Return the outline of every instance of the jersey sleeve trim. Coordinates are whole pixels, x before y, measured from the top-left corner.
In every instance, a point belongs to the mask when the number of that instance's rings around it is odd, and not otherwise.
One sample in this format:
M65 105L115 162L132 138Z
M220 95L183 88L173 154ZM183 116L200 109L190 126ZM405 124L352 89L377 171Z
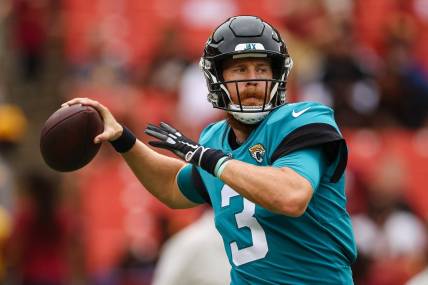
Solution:
M339 160L335 170L330 180L331 182L335 183L339 181L345 170L347 164L348 154L346 143L344 139L338 131L331 125L324 123L314 123L305 125L294 130L284 138L272 155L270 159L272 163L279 158L299 149L321 145L327 157L329 164L334 163L338 158Z

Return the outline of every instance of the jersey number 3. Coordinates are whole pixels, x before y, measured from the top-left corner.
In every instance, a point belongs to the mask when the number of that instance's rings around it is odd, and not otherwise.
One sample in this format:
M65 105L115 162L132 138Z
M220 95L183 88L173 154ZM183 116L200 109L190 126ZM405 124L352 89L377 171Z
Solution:
M243 199L243 210L235 215L238 228L248 227L250 231L253 245L245 248L239 249L236 240L230 243L232 258L236 267L265 257L268 252L268 246L265 232L255 217L255 204L244 198ZM221 206L226 207L230 205L230 199L235 196L239 196L239 194L227 185L224 185L221 192L222 202Z

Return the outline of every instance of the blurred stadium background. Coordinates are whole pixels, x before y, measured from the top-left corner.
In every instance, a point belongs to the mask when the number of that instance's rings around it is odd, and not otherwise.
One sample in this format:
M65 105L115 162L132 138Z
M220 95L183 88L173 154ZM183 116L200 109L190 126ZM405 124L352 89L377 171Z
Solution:
M314 100L332 106L349 144L350 156L347 175L349 204L360 254L354 270L356 284L383 285L405 284L407 280L428 266L427 234L428 206L428 0L269 0L259 1L237 0L91 0L0 0L0 284L18 284L23 277L32 280L46 276L65 283L42 283L50 284L150 284L162 246L169 238L199 217L204 209L172 211L166 208L145 192L110 146L106 144L91 164L75 173L61 174L49 170L40 157L38 141L42 124L66 99L79 96L94 98L108 106L120 120L129 126L144 140L143 130L147 123L172 122L195 139L206 124L221 117L206 100L206 87L197 65L204 44L213 28L230 16L238 14L258 15L279 28L287 43L295 64L288 87L289 101Z

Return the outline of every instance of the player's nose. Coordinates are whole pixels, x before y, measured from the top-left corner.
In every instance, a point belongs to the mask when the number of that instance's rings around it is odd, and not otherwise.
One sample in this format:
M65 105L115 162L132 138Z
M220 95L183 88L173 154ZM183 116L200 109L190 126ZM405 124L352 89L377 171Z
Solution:
M248 68L247 73L247 78L250 79L257 79L257 70L256 72L255 68L254 68L250 67L252 68ZM257 83L257 81L253 81L252 83Z
M258 79L256 70L250 69L247 74L247 79L250 80L246 82L246 86L256 86L260 83L257 81L251 80L254 79Z

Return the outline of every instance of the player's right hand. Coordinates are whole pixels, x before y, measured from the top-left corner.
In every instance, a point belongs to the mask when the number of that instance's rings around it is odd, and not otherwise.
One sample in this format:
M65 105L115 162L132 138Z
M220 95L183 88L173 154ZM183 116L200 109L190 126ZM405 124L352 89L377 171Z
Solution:
M74 98L62 104L61 107L67 107L71 105L78 104L86 105L91 106L97 110L101 116L104 122L104 130L101 134L97 135L94 139L94 143L98 143L110 141L113 141L120 137L123 131L123 127L118 123L109 109L97 101L87 98Z

